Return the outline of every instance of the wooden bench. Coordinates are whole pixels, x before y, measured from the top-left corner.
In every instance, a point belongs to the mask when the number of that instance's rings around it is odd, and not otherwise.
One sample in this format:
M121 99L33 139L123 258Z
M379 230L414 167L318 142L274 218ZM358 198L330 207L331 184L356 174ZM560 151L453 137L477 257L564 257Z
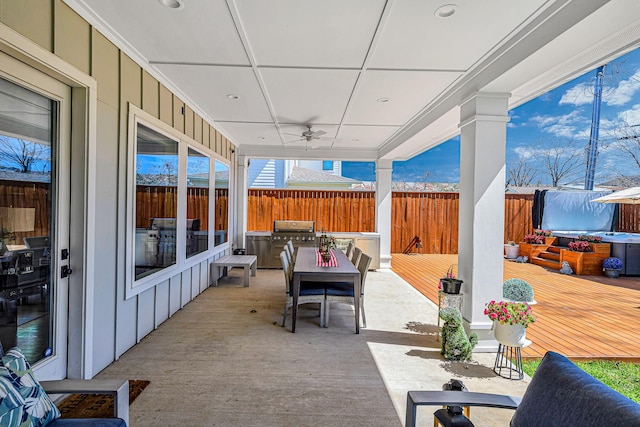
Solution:
M221 277L220 271L221 267L224 270L222 275L226 275L228 267L242 267L244 270L244 286L249 288L250 273L251 271L251 276L256 276L257 268L257 255L228 255L211 262L212 272L214 279L213 285L217 287L219 277ZM212 270L214 266L216 270Z

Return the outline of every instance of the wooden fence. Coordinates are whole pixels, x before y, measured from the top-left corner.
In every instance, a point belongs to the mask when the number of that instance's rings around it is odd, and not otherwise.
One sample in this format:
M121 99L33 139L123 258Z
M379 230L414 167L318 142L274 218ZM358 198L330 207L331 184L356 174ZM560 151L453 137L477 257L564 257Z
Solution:
M47 236L50 232L50 228L49 213L51 209L51 204L49 188L50 188L50 183L33 182L11 181L0 180L0 236L5 244L23 244L23 238L28 237ZM10 212L12 208L33 209L33 230L14 231L14 222L23 222L25 218L11 218L16 211Z
M272 231L274 220L313 220L318 231L323 230L335 232L370 232L375 231L375 193L370 191L339 191L264 189L250 189L248 195L248 221L247 230L252 231Z
M150 218L175 218L177 214L177 186L150 186L138 185L136 189L136 228L150 228ZM209 189L200 187L187 187L187 218L194 219L200 218L200 230L209 230L208 220L209 216ZM214 217L215 225L214 230L227 230L228 218L228 188L215 189L214 195L216 208Z
M332 232L375 232L375 193L371 191L343 191L250 189L248 195L248 231L272 230L274 220L315 220L317 229ZM392 210L391 251L395 253L402 252L416 235L420 238L423 246L421 253L457 253L459 193L392 192ZM16 232L9 236L13 243L22 243L24 237L49 235L49 218L50 204L49 183L0 181L0 208L34 208L34 229L30 231ZM177 195L174 187L138 186L136 227L145 228L149 226L149 218L160 217L175 217ZM524 235L532 232L531 211L533 195L506 194L504 240L522 241ZM189 218L201 218L201 229L207 230L209 189L190 187L187 196L187 210ZM640 232L640 205L621 205L616 230L630 232ZM226 230L228 221L228 189L215 189L215 230ZM8 228L6 224L0 224L0 228Z
M315 220L317 229L335 232L364 232L375 231L375 193L368 191L327 191L250 189L248 205L248 231L272 231L273 220ZM403 252L416 235L422 240L421 253L435 253L452 254L457 253L459 194L444 192L392 192L392 212L391 253ZM533 194L505 194L505 217L504 240L522 241L524 236L533 232L531 215L533 200ZM616 229L622 231L637 232L640 228L640 206L628 205L621 205Z

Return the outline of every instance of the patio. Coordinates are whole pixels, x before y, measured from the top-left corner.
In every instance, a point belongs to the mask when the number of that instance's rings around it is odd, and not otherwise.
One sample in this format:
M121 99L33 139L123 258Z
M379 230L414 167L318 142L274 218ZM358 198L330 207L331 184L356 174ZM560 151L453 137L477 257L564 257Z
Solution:
M366 306L368 327L355 335L351 305L332 304L329 328L320 328L316 310L301 306L295 335L290 332L290 319L284 329L280 325L284 299L282 270L259 270L250 287L243 287L242 269L235 269L215 287L210 287L99 374L98 378L150 379L150 384L131 406L131 426L155 425L340 426L353 425L384 426L403 425L407 390L438 390L452 378L461 379L470 390L522 396L529 380L511 381L497 376L492 372L494 353L475 354L471 363L446 362L441 356L436 336L437 307L391 270L371 271L367 277ZM507 426L513 411L475 407L471 412L475 426ZM419 426L432 426L434 407L418 409Z
M535 323L528 328L527 337L533 341L532 345L523 350L523 357L540 358L550 349L572 358L597 358L629 360L640 360L640 343L637 338L637 328L640 323L640 277L622 277L618 279L611 279L604 276L567 276L541 266L504 261L504 280L516 277L526 281L533 287L537 303L534 307ZM437 280L443 276L450 265L457 263L457 255L410 255L394 254L392 262L394 271L437 305Z

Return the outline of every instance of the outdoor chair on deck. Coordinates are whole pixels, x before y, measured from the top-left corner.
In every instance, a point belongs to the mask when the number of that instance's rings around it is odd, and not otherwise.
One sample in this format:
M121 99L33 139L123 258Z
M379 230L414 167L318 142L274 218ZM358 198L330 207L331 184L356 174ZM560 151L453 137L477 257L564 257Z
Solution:
M352 283L327 283L326 293L325 314L324 316L325 324L328 328L329 320L329 311L331 302L340 302L354 305L354 289ZM359 302L362 319L362 326L366 329L366 320L364 306L364 290L367 273L372 260L372 258L366 254L361 253L357 267L360 273L360 298Z
M325 297L325 290L321 283L317 285L312 282L301 282L298 300L298 305L309 303L319 303L320 327L324 327ZM285 326L288 309L293 306L292 283L292 278L291 271L287 256L286 251L281 251L280 256L282 264L285 282L287 297L284 308L282 326Z

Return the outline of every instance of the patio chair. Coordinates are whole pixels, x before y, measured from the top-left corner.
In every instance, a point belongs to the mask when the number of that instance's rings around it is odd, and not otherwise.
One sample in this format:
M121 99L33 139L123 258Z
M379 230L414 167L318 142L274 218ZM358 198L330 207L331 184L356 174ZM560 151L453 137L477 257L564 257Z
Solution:
M345 254L347 258L351 259L352 254L355 247L355 244L352 242L354 241L350 241L347 246L345 253Z
M319 303L320 326L324 327L325 295L325 290L322 284L316 284L312 282L302 282L300 285L300 289L298 299L298 305L310 303ZM280 254L280 258L282 263L287 297L283 314L282 327L285 326L288 310L293 306L292 283L292 277L290 267L287 256L286 251L283 250Z
M605 425L616 426L640 426L640 405L627 397L610 388L581 369L564 356L551 351L546 353L524 395L521 399L517 397L495 394L453 391L408 391L405 427L416 426L416 411L418 405L479 406L507 409L516 409L509 426L518 427L570 426L592 427Z
M293 265L293 261L295 260L295 249L292 240L288 240L286 244L286 247L289 252L292 263Z
M350 259L355 266L358 266L359 260L360 262L360 257L362 254L363 253L361 249L357 247L354 247L352 257Z
M292 273L293 268L294 264L293 254L290 249L288 244L284 244L283 250L288 260L289 266L289 275L293 274Z
M349 283L328 283L326 290L326 300L324 320L327 327L329 323L329 310L331 302L340 302L355 305L353 284ZM360 298L359 302L362 319L362 326L366 329L366 319L364 307L364 290L367 273L372 260L372 258L366 254L361 253L357 267L360 272Z

